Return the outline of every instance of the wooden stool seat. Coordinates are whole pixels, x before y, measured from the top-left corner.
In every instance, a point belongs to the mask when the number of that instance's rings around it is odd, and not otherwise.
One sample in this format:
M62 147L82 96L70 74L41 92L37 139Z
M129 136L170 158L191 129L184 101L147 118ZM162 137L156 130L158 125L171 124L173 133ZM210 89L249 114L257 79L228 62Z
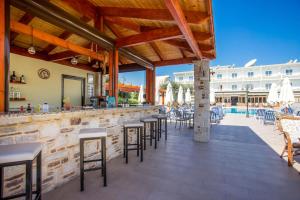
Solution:
M79 133L78 138L93 138L106 137L107 135L106 129L104 128L87 128L85 129L81 129Z

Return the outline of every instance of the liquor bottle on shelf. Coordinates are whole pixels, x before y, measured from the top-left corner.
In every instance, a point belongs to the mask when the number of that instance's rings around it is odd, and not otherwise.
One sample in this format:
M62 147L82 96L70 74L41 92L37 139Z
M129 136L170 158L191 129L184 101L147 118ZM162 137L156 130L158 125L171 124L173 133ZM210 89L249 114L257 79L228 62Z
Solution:
M21 75L20 79L20 83L25 83L25 79L24 75Z
M42 107L42 110L44 113L49 112L49 107L48 103L44 103Z
M32 109L30 103L28 103L26 111L29 113L31 113Z
M17 81L17 77L15 73L15 71L13 71L13 73L10 78L11 83L12 82L16 82Z

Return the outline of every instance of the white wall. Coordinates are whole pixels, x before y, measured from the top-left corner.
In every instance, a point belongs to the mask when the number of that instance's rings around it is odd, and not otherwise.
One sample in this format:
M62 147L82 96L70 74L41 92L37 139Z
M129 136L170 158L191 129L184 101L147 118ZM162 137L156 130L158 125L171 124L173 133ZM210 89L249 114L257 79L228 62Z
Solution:
M21 105L26 106L28 102L32 105L42 104L46 102L50 105L54 107L61 107L61 82L62 74L70 75L75 76L82 77L87 79L87 73L94 73L92 72L86 71L63 65L32 58L22 56L10 53L10 72L15 71L18 77L24 74L27 84L10 84L9 88L10 87L18 88L21 92L21 95L26 98L26 101L18 102L10 102L10 108L20 107ZM50 72L50 78L46 80L39 78L37 71L41 68L47 68Z

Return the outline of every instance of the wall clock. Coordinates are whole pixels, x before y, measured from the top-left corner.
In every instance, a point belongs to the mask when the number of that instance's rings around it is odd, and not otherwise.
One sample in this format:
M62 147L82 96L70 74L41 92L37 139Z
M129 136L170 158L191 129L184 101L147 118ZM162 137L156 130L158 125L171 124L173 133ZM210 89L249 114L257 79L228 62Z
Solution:
M44 68L42 68L38 70L38 76L42 79L49 79L50 75L50 71Z

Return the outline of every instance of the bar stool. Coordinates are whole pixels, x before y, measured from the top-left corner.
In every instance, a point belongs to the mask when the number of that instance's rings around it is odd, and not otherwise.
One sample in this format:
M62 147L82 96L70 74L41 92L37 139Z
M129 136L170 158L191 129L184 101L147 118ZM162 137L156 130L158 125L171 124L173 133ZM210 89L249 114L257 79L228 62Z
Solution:
M159 135L158 140L158 142L161 137L163 131L164 134L165 132L165 140L167 140L167 115L163 114L159 114L157 115L153 115L152 117L157 119L158 125L158 135ZM165 126L163 130L162 127L162 123L164 123L164 127Z
M152 146L152 141L154 138L155 146L155 150L157 147L158 136L157 125L157 119L155 118L142 118L140 121L144 123L144 150L146 150L146 139L149 138L150 140L150 146ZM148 136L146 136L146 127L148 123L150 126L150 135Z
M126 159L126 163L128 163L128 151L135 150L137 150L137 156L139 156L139 151L141 151L140 161L143 162L143 138L142 134L144 125L143 123L125 123L123 129L124 127L124 148L123 153L124 151L123 157L127 158ZM132 129L136 130L137 136L137 142L133 144L134 143L129 144L128 141L128 130L130 129ZM135 148L127 148L130 146L135 146Z
M35 200L41 199L42 189L41 185L43 184L41 179L42 175L41 166L41 155L42 147L41 143L25 143L23 144L0 145L0 182L1 186L0 193L0 199L10 199L17 198L25 196L26 200L31 200L33 194L36 194ZM23 165L26 164L26 180L25 193L4 197L3 191L4 187L4 168L7 167L19 165ZM37 165L36 186L36 191L32 191L32 165L35 158Z
M84 172L99 170L101 170L104 182L104 187L108 186L107 185L106 163L106 140L107 134L106 129L102 128L88 128L84 129L81 129L78 136L80 140L80 188L82 192L84 189ZM84 142L89 140L101 140L101 159L85 160L84 159ZM84 163L97 162L98 162L101 161L101 167L96 167L88 169L84 169Z

